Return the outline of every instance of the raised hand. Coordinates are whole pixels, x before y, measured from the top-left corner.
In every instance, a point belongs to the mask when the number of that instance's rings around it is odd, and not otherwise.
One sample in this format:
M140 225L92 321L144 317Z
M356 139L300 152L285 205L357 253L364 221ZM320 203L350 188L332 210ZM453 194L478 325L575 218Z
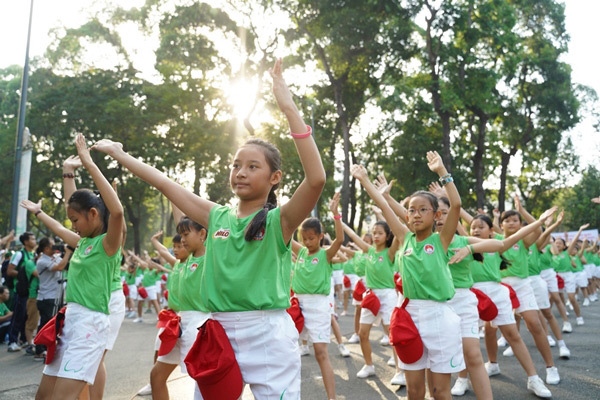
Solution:
M441 156L436 152L438 151L428 151L427 154L428 166L431 171L440 175L446 173L446 169L444 165Z
M600 197L595 197L597 198L592 198L591 201L595 203L600 204Z
M591 224L587 223L583 225L578 229L581 231L587 229L590 225Z
M373 206L372 204L371 209L374 212L372 213L378 214L382 214L382 212L380 208L374 205Z
M557 218L556 222L560 224L563 221L565 213L564 210L560 212Z
M438 182L431 182L428 188L431 193L432 193L437 197L447 197L447 194L445 188L441 186Z
M405 197L400 203L400 205L406 208L409 202L411 197L409 196Z
M118 193L117 187L118 183L118 182L117 178L114 178L111 184L112 187L116 194L117 193Z
M42 210L42 200L40 199L37 203L33 203L32 201L25 199L27 200L23 200L20 204L20 206L26 209L30 212L34 214L37 212Z
M82 163L79 157L79 156L70 155L64 162L63 165L63 172L66 173L70 173L74 172L77 168L82 167Z
M157 232L153 235L152 234L151 240L155 240L154 239L158 240L158 238L159 238L163 235L163 231L161 230L160 230Z
M468 247L465 247L461 248L457 248L449 249L456 253L449 259L448 264L455 264L460 262L465 258L471 253Z
M368 177L366 169L361 165L359 165L355 164L351 166L350 174L359 181L368 179Z
M553 207L545 211L539 218L540 221L543 221L552 216L557 211L558 207L556 206Z
M494 209L493 210L493 217L496 218L500 218L501 214L499 210L496 208Z
M520 199L518 195L514 195L514 200L515 208L518 212L519 211L522 209L522 205Z
M396 180L391 180L388 184L387 180L383 174L380 175L376 177L378 178L373 182L374 186L378 189L378 191L384 195L389 195L391 191L392 186L395 181Z
M85 138L82 133L78 133L75 140L75 143L79 158L83 166L84 164L94 163L90 155L89 150L86 143Z
M291 93L283 77L282 59L280 58L276 60L274 65L270 72L273 82L272 89L276 100L281 111L285 112L287 110L293 109L296 107Z
M110 155L115 153L113 152L118 151L122 150L123 146L122 144L108 139L102 139L94 144L91 148L91 149L99 151Z
M341 196L339 192L336 192L329 202L329 207L333 215L335 216L339 215L339 204L340 198Z

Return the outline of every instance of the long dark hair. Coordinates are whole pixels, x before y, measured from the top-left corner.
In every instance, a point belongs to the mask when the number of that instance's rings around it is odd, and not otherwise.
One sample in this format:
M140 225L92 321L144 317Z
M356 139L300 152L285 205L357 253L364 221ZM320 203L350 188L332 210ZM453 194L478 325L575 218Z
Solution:
M51 239L47 237L44 237L38 242L38 246L36 250L36 255L39 256L46 248L51 246L50 241Z
M493 229L493 223L489 216L484 214L479 214L474 217L473 220L477 219L482 221L488 225L490 229ZM500 270L504 270L510 266L511 262L505 259L503 255L499 254L501 258ZM480 253L474 253L473 255L474 259L480 262L483 262L483 255Z
M207 230L205 227L197 222L190 219L190 218L186 216L181 219L177 225L176 229L178 233L179 238L178 242L181 242L181 234L189 232L192 230L199 232L203 229ZM175 244L175 237L173 241Z
M271 189L268 195L267 201L263 207L263 209L258 212L246 227L245 236L245 241L251 241L262 236L266 225L267 213L271 210L277 207L277 198L275 193L279 186L277 182ZM254 138L247 141L243 146L254 145L261 149L270 168L271 174L281 169L281 155L278 149L272 144L261 139Z
M382 221L378 221L373 225L376 226L381 226L384 230L386 234L386 241L385 245L387 249L390 247L392 243L394 238L394 234L392 233L390 228L386 221L380 220Z
M67 203L69 208L71 208L75 211L81 213L87 213L94 207L98 212L101 220L103 224L102 233L106 233L108 226L109 212L101 196L99 191L93 191L89 189L79 189L72 194Z

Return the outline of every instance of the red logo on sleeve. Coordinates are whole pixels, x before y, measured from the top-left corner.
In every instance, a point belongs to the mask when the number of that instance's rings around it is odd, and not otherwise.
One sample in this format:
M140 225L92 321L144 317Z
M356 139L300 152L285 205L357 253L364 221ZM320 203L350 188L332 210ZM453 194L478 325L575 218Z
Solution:
M84 255L87 255L92 251L93 247L92 245L88 246L84 251Z
M408 256L412 254L413 250L412 248L409 248L405 250L403 255L406 256Z
M429 244L426 244L424 248L425 253L430 255L434 253L435 249L433 245Z

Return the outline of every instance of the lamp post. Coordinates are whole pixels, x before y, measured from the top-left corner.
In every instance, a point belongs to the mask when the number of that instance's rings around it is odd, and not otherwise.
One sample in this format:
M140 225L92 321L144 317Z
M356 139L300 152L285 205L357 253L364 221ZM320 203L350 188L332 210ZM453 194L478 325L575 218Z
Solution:
M20 105L19 104L16 143L15 162L13 186L10 227L12 229L16 229L18 205L19 199L19 187L23 140L23 134L25 127L25 117L28 85L29 65L29 54L31 27L32 23L33 4L33 0L31 0L29 18L25 60L22 79Z

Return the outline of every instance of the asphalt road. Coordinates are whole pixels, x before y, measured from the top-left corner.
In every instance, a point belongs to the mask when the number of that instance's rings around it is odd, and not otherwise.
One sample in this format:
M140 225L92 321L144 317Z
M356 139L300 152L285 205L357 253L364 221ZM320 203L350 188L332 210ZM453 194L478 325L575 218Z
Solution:
M572 311L573 334L565 334L565 340L573 355L570 360L558 359L558 347L552 349L561 378L561 384L550 387L554 399L585 400L600 399L600 301L582 309L586 324L580 327L576 326ZM134 399L138 389L147 384L152 363L153 347L156 329L151 321L152 316L145 315L146 323L134 324L130 319L124 322L114 349L106 355L106 363L108 374L104 398L110 400ZM392 355L390 346L381 346L378 342L384 332L379 328L373 328L371 335L373 354L377 376L366 380L355 378L356 373L364 365L359 344L345 344L351 352L351 357L342 359L334 342L330 343L329 351L336 378L337 399L392 399L405 398L407 389L388 384L394 373L394 368L386 365L386 361ZM6 352L6 344L0 347L0 399L5 400L33 399L44 366L23 352L11 353ZM499 360L502 374L491 378L493 392L496 399L535 399L535 396L526 391L526 376L515 358L500 355ZM302 398L307 399L326 399L319 367L312 354L302 358ZM169 386L172 399L192 399L193 382L190 378L181 374L177 368L170 378ZM540 377L545 378L544 363L529 334L523 325L521 332L535 363ZM353 316L339 317L342 332L347 339L352 332ZM247 387L242 398L253 399ZM476 399L471 390L462 399ZM482 339L481 343L484 359L487 359Z

